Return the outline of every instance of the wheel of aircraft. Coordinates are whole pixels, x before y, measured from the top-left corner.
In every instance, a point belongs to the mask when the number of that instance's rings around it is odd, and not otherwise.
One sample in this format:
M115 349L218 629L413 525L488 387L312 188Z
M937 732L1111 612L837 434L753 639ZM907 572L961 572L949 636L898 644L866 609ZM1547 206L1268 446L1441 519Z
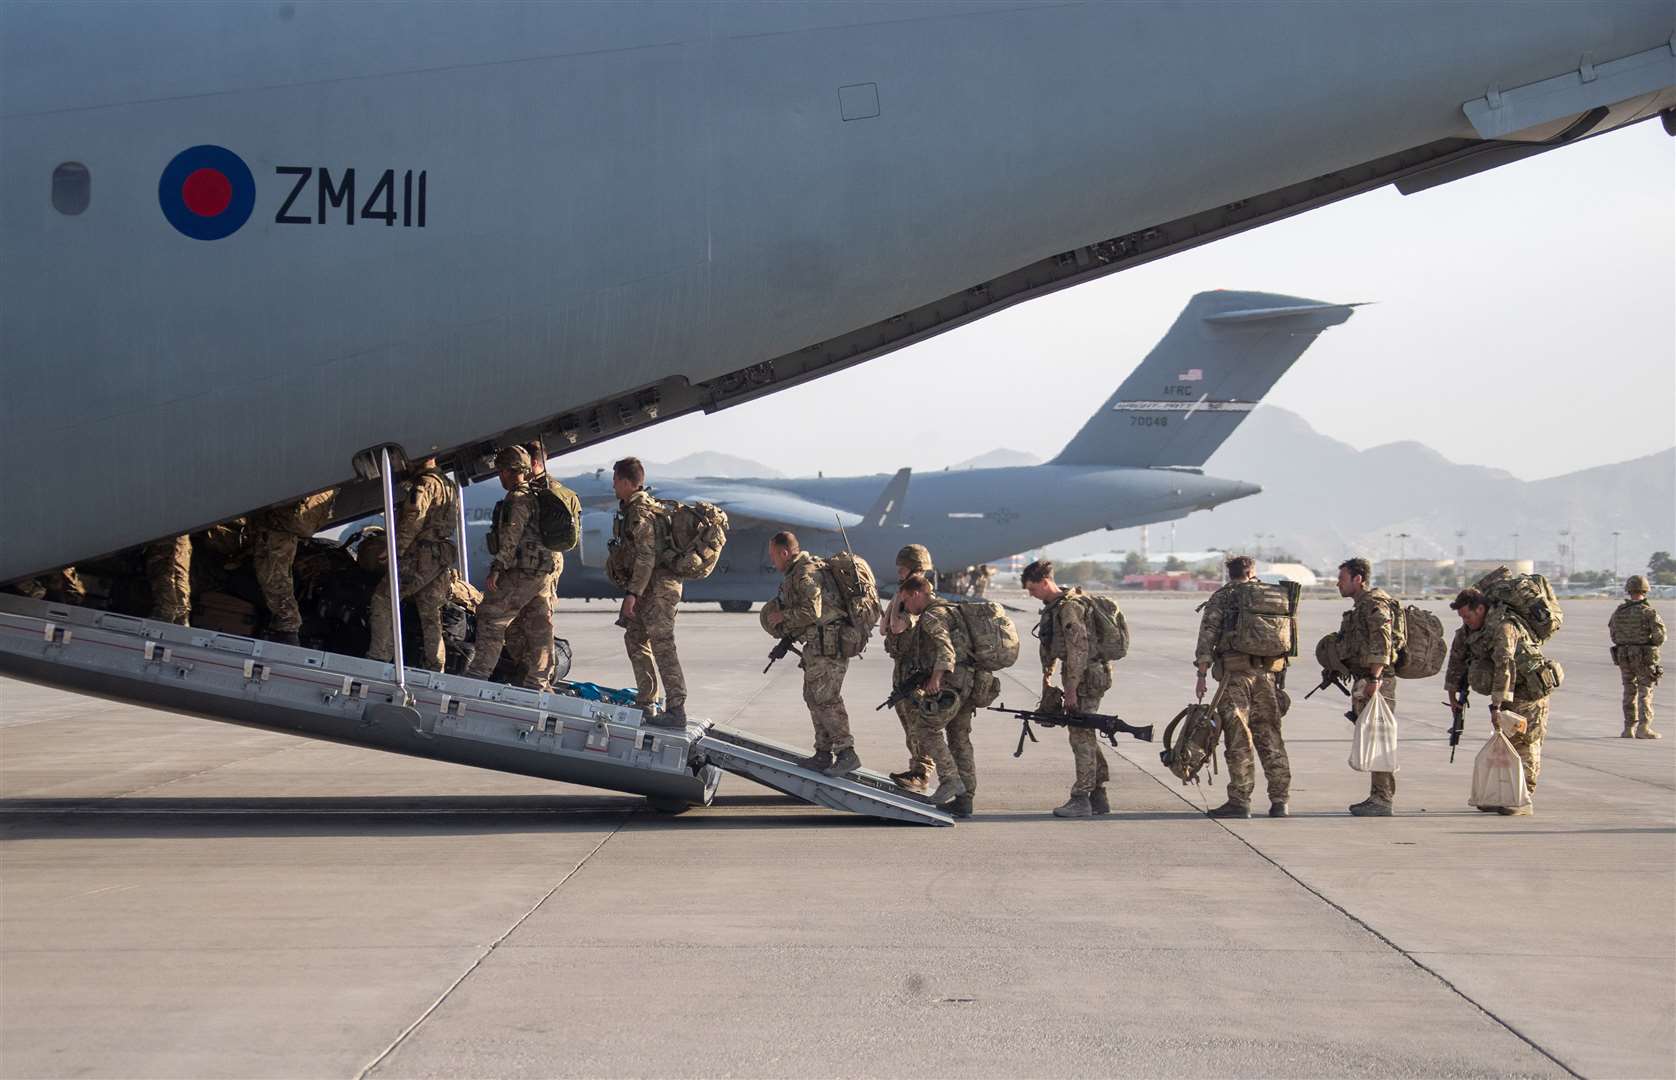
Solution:
M718 602L723 612L734 614L747 613L752 610L753 602L746 600L726 600Z

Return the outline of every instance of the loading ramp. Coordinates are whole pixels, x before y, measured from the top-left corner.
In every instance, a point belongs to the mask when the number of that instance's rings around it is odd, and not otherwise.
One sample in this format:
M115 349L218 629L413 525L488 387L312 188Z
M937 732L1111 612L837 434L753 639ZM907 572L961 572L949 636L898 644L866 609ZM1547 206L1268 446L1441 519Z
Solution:
M893 821L952 825L950 816L870 771L836 779L795 765L804 752L725 727L696 721L681 729L646 726L641 709L561 692L540 692L409 667L401 680L393 664L12 595L0 595L0 674L103 698L312 738L645 796L660 810L709 805L726 770L816 805Z

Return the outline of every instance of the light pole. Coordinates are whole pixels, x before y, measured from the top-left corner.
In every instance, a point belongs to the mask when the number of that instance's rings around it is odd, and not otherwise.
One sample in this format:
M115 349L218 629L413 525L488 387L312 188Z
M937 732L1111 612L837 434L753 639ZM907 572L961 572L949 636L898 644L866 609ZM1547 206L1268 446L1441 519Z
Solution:
M1457 588L1463 587L1465 574L1464 541L1466 530L1458 529L1454 531L1457 540L1455 572L1453 576Z
M1619 556L1619 543L1620 531L1615 529L1612 533L1613 541L1613 574L1615 581L1619 578L1620 571Z
M1399 552L1400 581L1399 588L1399 594L1406 594L1406 541L1410 535L1404 532L1398 534L1400 543Z
M1557 550L1560 574L1562 581L1566 580L1570 577L1567 568L1567 556L1570 549L1567 541L1570 534L1570 528L1558 530L1558 539Z
M1516 531L1511 534L1513 542L1513 552L1512 557L1515 564L1518 559L1518 545L1520 533Z

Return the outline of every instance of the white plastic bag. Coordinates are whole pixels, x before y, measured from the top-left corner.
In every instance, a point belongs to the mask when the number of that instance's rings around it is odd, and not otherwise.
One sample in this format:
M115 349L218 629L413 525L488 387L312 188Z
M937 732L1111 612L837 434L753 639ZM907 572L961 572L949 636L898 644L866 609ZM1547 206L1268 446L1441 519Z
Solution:
M1518 807L1529 805L1531 800L1525 781L1523 762L1503 731L1514 729L1515 723L1522 724L1523 720L1510 714L1503 714L1501 727L1486 743L1475 758L1472 788L1469 805L1480 807Z
M1398 772L1396 752L1398 737L1397 718L1381 694L1374 692L1356 721L1348 762L1353 770L1367 772Z

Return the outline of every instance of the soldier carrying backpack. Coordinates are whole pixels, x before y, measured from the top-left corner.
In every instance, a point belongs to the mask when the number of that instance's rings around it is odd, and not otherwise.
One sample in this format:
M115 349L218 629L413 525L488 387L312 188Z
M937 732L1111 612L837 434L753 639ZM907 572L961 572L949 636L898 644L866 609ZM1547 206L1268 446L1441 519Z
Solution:
M840 594L835 576L827 571L827 563L802 550L796 535L782 530L771 538L768 551L773 564L784 576L777 595L764 610L763 621L773 632L802 642L803 695L814 727L814 754L798 763L803 767L838 777L861 768L841 691L850 659L860 653L866 634L858 642L852 631L848 600ZM866 625L869 632L876 617L877 592L873 593L875 612Z
M1405 614L1399 602L1382 590L1371 585L1371 565L1367 559L1352 557L1339 564L1337 585L1341 596L1352 599L1354 605L1343 614L1336 642L1336 655L1342 669L1352 678L1351 711L1357 715L1376 691L1395 712L1396 705L1396 669L1399 654L1405 645ZM1397 781L1393 772L1370 772L1371 782L1369 798L1348 808L1353 816L1391 817Z
M1211 817L1248 818L1255 781L1254 755L1261 762L1267 782L1271 817L1287 817L1291 774L1280 722L1289 705L1282 683L1291 656L1296 655L1298 585L1263 583L1254 579L1254 560L1244 555L1230 558L1226 564L1229 581L1199 608L1202 614L1195 654L1197 700L1204 700L1207 675L1215 676L1220 685L1212 703L1223 737L1229 781L1227 802L1209 811Z
M1077 588L1063 589L1052 580L1053 563L1039 560L1024 568L1020 583L1043 607L1037 631L1044 703L1049 699L1050 680L1056 666L1060 669L1064 709L1091 714L1099 711L1101 698L1112 688L1111 660L1127 654L1128 627L1116 604L1108 598L1092 596ZM1108 786L1110 773L1095 730L1070 726L1067 731L1075 763L1075 776L1068 801L1051 812L1058 818L1081 818L1110 812Z

